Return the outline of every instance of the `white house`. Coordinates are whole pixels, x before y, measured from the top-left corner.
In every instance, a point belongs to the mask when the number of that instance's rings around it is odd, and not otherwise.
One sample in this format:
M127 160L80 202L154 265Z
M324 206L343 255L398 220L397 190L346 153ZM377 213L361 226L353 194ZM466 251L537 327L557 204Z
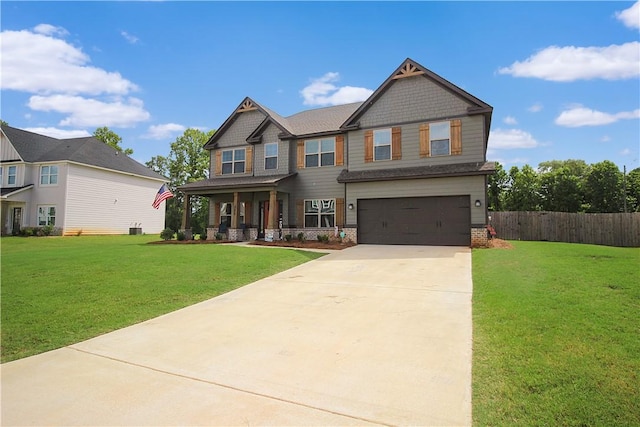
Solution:
M2 125L0 137L1 231L3 235L17 232L21 227L50 225L61 229L64 235L91 234L128 234L131 228L140 228L147 234L159 233L164 229L165 214L164 203L158 210L152 207L155 196L166 178L93 137L57 139Z

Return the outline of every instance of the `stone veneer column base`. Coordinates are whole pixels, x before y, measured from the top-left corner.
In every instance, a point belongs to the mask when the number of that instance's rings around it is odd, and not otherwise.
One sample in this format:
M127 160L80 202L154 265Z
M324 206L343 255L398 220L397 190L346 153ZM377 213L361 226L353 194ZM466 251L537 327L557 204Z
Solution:
M215 237L218 232L219 229L216 227L214 228L207 228L206 239L207 240L214 240L217 238Z
M281 230L279 229L265 229L265 241L277 241L282 239L281 234Z
M475 228L471 228L471 247L486 247L488 242L487 231L485 227L481 228L477 227Z

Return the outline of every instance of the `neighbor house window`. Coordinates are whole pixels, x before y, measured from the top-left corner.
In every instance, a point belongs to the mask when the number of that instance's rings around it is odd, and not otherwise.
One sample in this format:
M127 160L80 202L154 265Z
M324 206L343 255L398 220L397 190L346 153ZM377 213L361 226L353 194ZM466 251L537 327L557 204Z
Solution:
M56 210L55 206L38 206L38 226L46 226L48 225L55 226L56 214Z
M15 186L16 185L17 167L18 166L10 166L8 167L7 180L7 185L11 186Z
M228 150L222 151L222 174L241 174L245 172L245 148L240 149Z
M374 158L375 161L386 160L391 160L391 129L382 129L373 131L373 136Z
M265 145L265 170L273 169L277 169L278 157L278 143L269 143Z
M42 166L40 172L40 185L53 185L58 183L58 166Z
M431 123L429 126L429 135L431 156L441 156L450 155L450 121L443 122Z
M309 140L305 141L305 167L332 166L335 164L335 138L328 138L313 140Z
M335 199L317 199L313 200L305 200L304 223L304 227L310 227L333 228L335 224Z

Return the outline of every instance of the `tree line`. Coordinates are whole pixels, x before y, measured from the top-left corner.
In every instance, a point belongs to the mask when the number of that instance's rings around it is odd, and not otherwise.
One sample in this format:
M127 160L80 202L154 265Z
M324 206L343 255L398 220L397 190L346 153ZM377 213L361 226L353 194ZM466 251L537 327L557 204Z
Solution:
M640 168L636 168L627 173L612 162L608 160L588 165L584 160L567 159L541 162L536 170L528 164L521 167L513 166L507 172L500 163L496 163L496 172L488 177L488 208L494 211L541 211L601 213L640 212Z

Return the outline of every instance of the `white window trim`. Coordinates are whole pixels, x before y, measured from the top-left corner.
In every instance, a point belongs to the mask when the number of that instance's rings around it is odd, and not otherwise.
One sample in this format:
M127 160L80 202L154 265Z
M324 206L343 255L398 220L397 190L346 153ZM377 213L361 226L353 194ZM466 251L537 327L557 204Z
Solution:
M265 144L264 149L265 156L264 154L265 161L264 168L266 170L277 170L278 168L279 147L279 144L276 142L272 143L269 143ZM276 148L276 152L275 156L271 156L267 156L267 146L275 146ZM267 159L271 158L275 158L276 160L276 164L274 168L271 168L267 169Z
M305 168L320 167L331 167L336 165L336 145L335 136L330 138L321 138L315 139L305 140L304 144ZM329 165L322 165L322 154L328 154L333 153L334 155L333 160L333 164ZM307 153L307 142L317 141L318 145L318 151L314 153ZM318 166L307 166L307 155L318 155ZM333 140L333 150L329 151L322 151L322 140Z
M7 167L7 187L13 187L17 186L17 173L18 169L17 165L12 165ZM9 183L10 179L13 175L14 179L14 183ZM15 173L11 174L11 171L13 167L14 172Z
M393 151L392 153L393 147L392 140L393 136L391 128L387 128L383 129L378 129L373 131L373 161L389 161L393 159ZM384 147L389 146L389 158L377 159L376 156L376 147ZM382 144L376 145L376 133L380 133L384 132L389 134L389 144Z
M236 148L232 149L222 150L221 159L221 175L246 174L246 148ZM223 161L224 152L228 152L229 150L232 154L232 161ZM240 162L244 163L243 172L235 172L235 167L236 163L240 163ZM236 160L236 151L240 151L240 150L244 151L245 155L243 160ZM224 164L231 164L231 173L224 173Z
M3 177L3 168L4 167L0 166L0 187L3 187L4 186Z
M57 216L57 210L56 205L38 205L37 208L37 225L40 226L46 226L48 225L55 226L55 224ZM41 215L40 214L41 209L44 209L45 215L45 224L40 224ZM50 214L50 208L54 208L53 224L50 224L51 217Z
M429 124L429 151L431 157L442 157L451 155L451 121L441 121L439 122L434 122ZM448 154L434 154L433 146L432 145L433 141L442 140L444 139L435 139L432 137L433 133L431 130L433 125L444 124L446 123L448 126L449 134L447 139L448 141Z
M48 187L51 186L57 186L59 181L58 182L59 174L59 169L58 165L42 165L40 166L39 177L39 185L44 187L44 186ZM42 183L43 171L43 167L48 167L50 172L52 167L56 167L56 174L55 172L56 179L56 183L50 183L51 179L51 176L55 176L49 172L49 174L47 174L49 183Z
M304 217L303 222L304 228L325 228L330 229L334 228L336 219L336 199L304 199ZM318 204L327 203L331 206L333 206L333 213L323 213L319 208L317 213L313 212L307 213L306 209L307 205L307 202L317 202ZM307 226L307 216L317 216L318 224L320 224L316 227ZM327 216L332 214L333 218L333 222L334 226L330 225L326 226L322 224L322 216Z

